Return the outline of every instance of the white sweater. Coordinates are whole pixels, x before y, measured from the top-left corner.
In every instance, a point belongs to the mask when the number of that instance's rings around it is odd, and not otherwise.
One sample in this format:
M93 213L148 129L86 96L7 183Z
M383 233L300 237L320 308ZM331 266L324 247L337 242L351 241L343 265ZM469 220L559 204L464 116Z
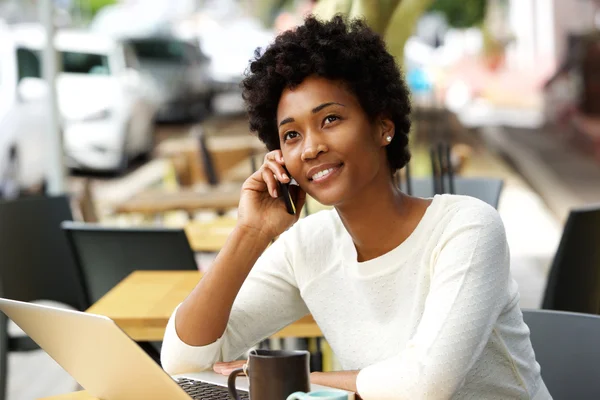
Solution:
M481 201L464 196L440 195L434 198L414 232L398 247L379 257L365 262L357 262L356 250L336 211L323 211L301 220L286 232L260 257L238 294L224 335L214 343L200 347L192 347L182 342L176 333L173 314L167 326L162 349L162 366L172 374L208 369L216 362L236 359L253 345L310 312L345 370L360 370L357 381L358 393L366 400L407 399L551 399L542 380L518 302L518 288L509 271L509 252L502 222L496 210Z

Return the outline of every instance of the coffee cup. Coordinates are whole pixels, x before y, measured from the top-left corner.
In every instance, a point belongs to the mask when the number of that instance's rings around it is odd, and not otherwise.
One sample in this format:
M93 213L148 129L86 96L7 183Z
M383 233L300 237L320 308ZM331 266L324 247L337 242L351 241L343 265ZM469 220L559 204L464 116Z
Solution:
M234 370L228 377L228 388L231 399L241 400L236 390L235 383L237 376L245 373L249 377L250 398L256 400L280 400L285 399L294 392L310 392L310 373L309 369L310 353L306 351L254 350L250 352L248 361L243 368Z

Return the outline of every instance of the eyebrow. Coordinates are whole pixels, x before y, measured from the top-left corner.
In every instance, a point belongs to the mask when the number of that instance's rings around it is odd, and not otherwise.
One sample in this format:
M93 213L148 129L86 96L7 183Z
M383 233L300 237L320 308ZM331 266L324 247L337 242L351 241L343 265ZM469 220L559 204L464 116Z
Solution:
M345 105L340 103L334 102L327 102L329 103L324 103L312 109L311 112L314 114L322 110L327 107L331 106L332 105L338 105L344 107L345 107ZM279 123L279 127L280 127L285 124L290 123L296 121L292 118L290 117L284 119Z

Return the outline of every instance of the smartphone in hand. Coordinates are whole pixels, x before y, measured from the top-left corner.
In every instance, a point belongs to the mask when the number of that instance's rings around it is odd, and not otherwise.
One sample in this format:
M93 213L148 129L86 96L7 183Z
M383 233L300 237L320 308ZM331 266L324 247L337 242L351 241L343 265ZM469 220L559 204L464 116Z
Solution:
M286 173L290 178L290 182L284 183L277 181L279 186L279 192L285 204L288 213L292 215L296 215L296 208L292 196L290 192L290 183L295 184L295 182L284 167Z

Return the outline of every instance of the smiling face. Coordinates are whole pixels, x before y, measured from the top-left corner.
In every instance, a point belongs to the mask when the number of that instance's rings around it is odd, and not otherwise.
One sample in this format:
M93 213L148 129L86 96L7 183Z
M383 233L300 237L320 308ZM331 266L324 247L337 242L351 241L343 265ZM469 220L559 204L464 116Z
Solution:
M385 137L394 135L394 125L389 119L381 118L370 120L357 99L342 83L319 77L309 77L293 89L284 89L277 108L277 121L280 143L287 170L290 174L306 192L322 204L331 205L343 205L359 194L390 182L391 176L387 161L385 147L388 143Z

